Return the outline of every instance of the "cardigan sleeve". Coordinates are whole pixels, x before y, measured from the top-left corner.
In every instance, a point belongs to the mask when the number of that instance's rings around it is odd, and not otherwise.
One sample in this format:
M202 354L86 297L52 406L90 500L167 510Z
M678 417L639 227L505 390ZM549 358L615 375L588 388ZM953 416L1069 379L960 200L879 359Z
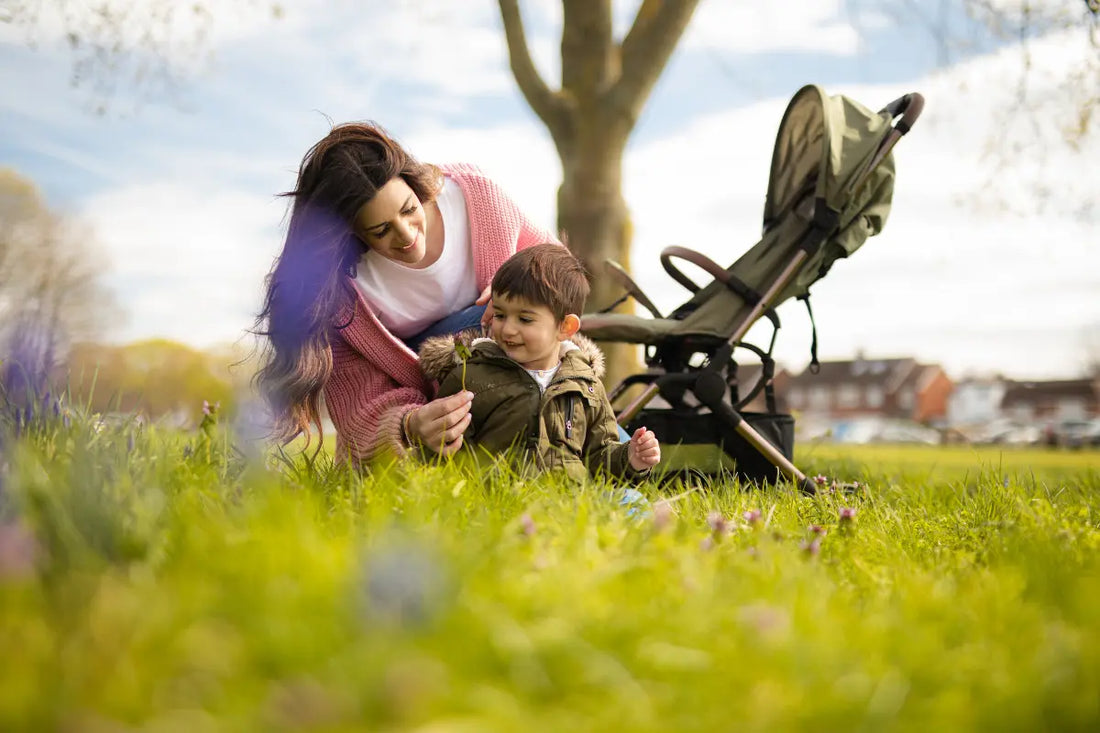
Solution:
M551 233L547 230L533 223L522 210L516 207L520 221L520 230L517 241L516 248L517 251L539 244L546 243L554 243L561 244L559 238Z
M419 389L402 386L353 349L341 337L335 336L332 341L333 371L324 388L325 403L337 432L337 458L357 464L388 450L400 456L404 455L407 449L401 439L401 420L407 411L426 402L427 398Z

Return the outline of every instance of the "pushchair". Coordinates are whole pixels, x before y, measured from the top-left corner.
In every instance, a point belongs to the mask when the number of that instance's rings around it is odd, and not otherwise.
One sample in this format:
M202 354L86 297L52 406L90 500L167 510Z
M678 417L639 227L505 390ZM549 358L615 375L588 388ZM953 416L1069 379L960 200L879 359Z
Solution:
M786 478L810 494L817 485L793 464L794 417L776 410L772 352L781 323L774 308L792 297L808 300L810 286L827 274L836 260L847 257L884 227L891 205L894 179L893 146L908 132L923 110L924 98L915 93L898 98L876 114L847 96L827 96L819 86L809 85L798 91L787 106L777 134L764 209L762 239L726 269L691 249L670 245L659 257L665 271L693 295L669 314L664 316L617 262L606 261L607 272L625 288L624 295L601 311L582 315L582 332L598 341L643 345L646 371L626 377L608 392L614 405L634 386L642 391L617 413L618 422L630 432L644 424L661 440L665 475L734 473L743 480L762 482ZM747 390L738 382L735 349L746 349L761 360L760 376ZM744 341L747 331L763 317L771 322L771 341L767 350ZM714 279L702 288L677 267L678 260L694 264ZM652 317L612 312L614 308L632 296ZM766 410L748 413L744 407L764 393ZM816 326L811 364L816 364Z

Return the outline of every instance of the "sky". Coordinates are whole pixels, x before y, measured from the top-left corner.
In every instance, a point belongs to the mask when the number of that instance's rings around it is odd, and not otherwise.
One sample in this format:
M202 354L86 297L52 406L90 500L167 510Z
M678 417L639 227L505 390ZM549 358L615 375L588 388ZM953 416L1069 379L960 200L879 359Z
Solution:
M891 215L884 231L812 288L821 359L910 356L944 366L953 378L1001 373L1014 378L1068 378L1080 374L1100 323L1100 137L1095 131L1072 147L1062 143L1061 127L1073 123L1065 81L1093 54L1081 33L1064 32L1031 41L1027 98L1040 114L1011 114L1023 64L1019 47L987 39L960 16L934 17L940 2L901 3L948 25L958 42L946 50L914 17L903 22L872 0L806 0L794 14L782 4L703 0L635 128L624 162L624 193L636 231L630 265L638 283L664 311L688 297L660 268L659 253L668 244L687 245L726 265L758 241L773 142L786 104L800 87L812 82L876 108L909 91L926 97L925 115L895 150L897 180ZM171 93L136 93L122 75L110 95L73 83L74 61L59 24L45 16L33 30L0 22L0 161L38 184L52 210L78 222L89 246L103 254L104 279L122 308L104 338L119 342L162 336L205 348L242 339L260 307L262 284L285 235L286 202L276 194L291 188L303 153L337 121L378 120L423 161L476 163L501 184L535 220L551 229L561 169L548 133L524 102L510 74L495 1L376 3L369 15L353 0L286 0L279 19L262 12L262 5L213 0L213 22L200 50L174 41L188 36L175 27L169 62L182 81ZM551 85L559 75L560 4L550 0L521 1L535 62ZM809 359L810 327L802 303L788 302L778 309L784 324L775 351L782 364L798 372ZM625 33L638 2L616 0L616 32Z

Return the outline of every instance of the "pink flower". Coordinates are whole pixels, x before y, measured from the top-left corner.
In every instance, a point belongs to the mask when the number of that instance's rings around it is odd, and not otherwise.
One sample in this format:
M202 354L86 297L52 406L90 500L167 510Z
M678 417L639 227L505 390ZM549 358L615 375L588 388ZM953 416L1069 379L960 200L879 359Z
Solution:
M0 579L25 579L33 576L40 554L40 547L34 534L28 527L21 523L7 523L0 526Z
M810 541L802 541L800 544L800 548L804 554L812 557L818 555L820 551L820 547L821 541L819 536Z
M751 525L757 524L762 518L762 513L758 510L753 509L744 512L743 517L746 522Z
M822 536L826 534L826 529L822 526L817 524L813 524L808 527L808 529L812 534Z
M670 504L666 501L659 501L654 505L653 516L653 525L655 530L659 532L664 530L667 527L672 524L675 514Z
M530 537L536 533L536 525L530 514L524 513L520 519L521 529L522 532L525 536Z
M855 521L857 510L851 507L844 507L839 510L839 518L842 523Z
M729 528L729 523L725 516L719 512L715 511L708 514L707 521L708 525L715 534L718 535L724 534Z
M818 475L814 476L813 480L818 486L824 485L828 483L828 479L825 475Z

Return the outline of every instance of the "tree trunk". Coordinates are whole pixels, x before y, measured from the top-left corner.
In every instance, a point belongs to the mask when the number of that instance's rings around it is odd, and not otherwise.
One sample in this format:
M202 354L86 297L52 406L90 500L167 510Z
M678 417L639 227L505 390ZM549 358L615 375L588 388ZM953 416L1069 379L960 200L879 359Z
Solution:
M619 44L612 35L612 0L563 0L562 57L562 88L553 91L538 74L530 57L517 0L498 0L507 42L511 69L523 96L550 131L562 162L563 178L558 197L559 226L573 252L586 264L592 285L587 311L605 308L622 294L621 289L604 275L604 261L612 258L628 270L632 227L621 191L622 159L626 143L649 94L688 23L698 0L642 0L631 28ZM637 348L626 344L602 344L606 358L605 384L612 385L640 368ZM619 311L632 311L633 303L621 305Z
M613 140L613 133L605 128L601 131L591 129L590 139L577 146L576 154L562 156L563 180L558 193L558 226L565 234L571 249L585 265L592 286L585 310L592 312L605 308L623 294L622 287L605 276L605 260L614 260L629 270L629 262L632 230L629 212L621 193L622 150L625 143L625 135ZM600 344L606 355L607 370L604 380L607 385L617 384L622 378L639 370L641 365L637 357L637 348L630 345L605 342ZM633 313L633 303L629 301L617 307L616 312Z

